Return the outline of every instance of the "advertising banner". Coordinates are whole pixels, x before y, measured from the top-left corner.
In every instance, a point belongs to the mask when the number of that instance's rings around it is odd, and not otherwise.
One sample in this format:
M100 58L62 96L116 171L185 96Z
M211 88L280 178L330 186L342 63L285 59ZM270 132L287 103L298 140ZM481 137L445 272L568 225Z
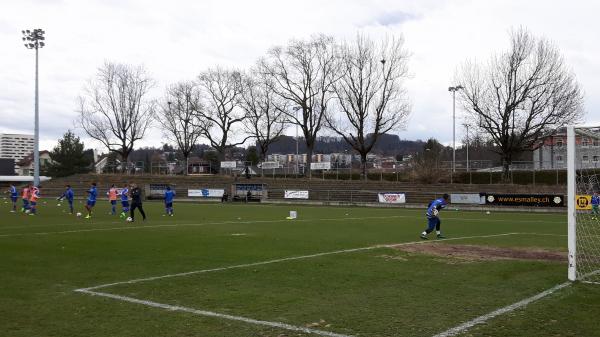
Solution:
M564 195L531 194L494 194L488 193L486 196L486 205L520 206L552 207L564 207Z
M260 168L265 169L275 169L280 168L280 163L278 162L264 162L260 164Z
M579 210L590 210L592 209L591 200L592 195L576 195L576 209Z
M224 195L224 190L222 189L188 189L188 197L197 197L212 198L212 197L216 198L220 198Z
M221 161L220 163L220 167L223 168L236 168L236 161Z
M397 204L401 204L406 203L406 198L404 193L388 192L386 193L378 193L378 202L380 203Z
M284 198L287 199L309 199L309 191L305 190L285 190L284 194Z
M311 163L311 170L330 170L331 168L331 162L313 162L315 163Z
M454 194L450 194L450 202L453 204L481 204L481 197L479 193L452 193ZM485 203L485 200L482 202Z

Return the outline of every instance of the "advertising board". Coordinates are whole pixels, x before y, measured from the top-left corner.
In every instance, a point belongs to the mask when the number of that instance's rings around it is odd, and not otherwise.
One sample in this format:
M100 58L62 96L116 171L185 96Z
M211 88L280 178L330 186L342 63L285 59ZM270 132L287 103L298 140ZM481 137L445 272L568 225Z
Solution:
M284 198L287 199L309 199L309 191L305 190L285 190L284 194Z
M387 192L383 193L378 193L378 202L380 203L397 204L401 204L406 203L406 200L405 193L390 192Z

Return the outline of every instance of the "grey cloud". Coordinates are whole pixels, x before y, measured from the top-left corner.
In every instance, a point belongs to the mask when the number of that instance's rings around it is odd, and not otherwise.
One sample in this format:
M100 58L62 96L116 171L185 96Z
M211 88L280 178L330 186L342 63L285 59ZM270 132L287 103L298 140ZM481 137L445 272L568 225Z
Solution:
M417 15L406 12L400 11L394 11L392 12L387 12L380 15L375 19L375 22L383 26L391 26L398 25L404 23L408 21L415 20L419 18Z

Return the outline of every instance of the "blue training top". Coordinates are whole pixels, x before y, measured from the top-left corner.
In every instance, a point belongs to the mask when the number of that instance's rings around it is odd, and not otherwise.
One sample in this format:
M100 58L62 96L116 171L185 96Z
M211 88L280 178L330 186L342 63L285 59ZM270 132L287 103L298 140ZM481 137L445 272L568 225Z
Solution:
M63 194L61 197L61 198L65 198L70 201L73 201L74 197L74 193L72 189L70 188L68 188Z
M591 204L596 206L600 205L600 196L592 196L591 200Z
M427 217L434 217L433 214L433 210L435 207L438 211L441 209L445 208L445 207L447 204L446 200L442 198L440 198L435 200L430 203L426 213Z
M89 201L95 202L97 197L97 191L96 187L92 187L88 192L89 195L88 198Z
M121 191L120 196L121 194L121 201L128 201L128 192L129 192L128 188L123 188Z
M14 198L18 197L18 193L16 188L15 186L11 186L10 189L10 195L13 199Z
M166 203L170 203L173 202L174 196L175 196L175 192L172 190L166 190L164 196L165 201Z

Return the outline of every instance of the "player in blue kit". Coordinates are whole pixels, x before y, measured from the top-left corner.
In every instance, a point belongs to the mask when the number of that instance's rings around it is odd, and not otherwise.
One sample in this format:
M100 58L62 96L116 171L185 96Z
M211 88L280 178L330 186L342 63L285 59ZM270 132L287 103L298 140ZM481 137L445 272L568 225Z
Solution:
M97 197L97 193L96 182L92 183L90 189L86 192L88 193L88 197L87 202L85 207L88 212L88 215L84 218L89 219L90 219L92 215L92 210L95 205Z
M426 240L428 239L427 235L432 232L435 227L437 238L441 239L446 238L441 234L440 225L441 227L441 222L439 218L439 211L444 208L445 208L448 203L449 198L449 194L444 194L442 198L437 199L431 202L428 206L426 214L428 221L428 226L426 230L421 233L420 238Z
M9 195L10 199L12 203L12 208L10 212L14 214L17 210L18 191L15 185L13 184L11 184L8 191L7 192Z
M167 186L164 196L165 207L166 215L168 216L172 216L174 215L173 210L173 202L175 194L175 193L174 189L173 191L170 186Z
M121 203L122 207L122 211L120 215L121 219L127 217L127 213L129 212L129 190L127 185L126 187L122 188L120 192Z
M70 185L66 185L66 188L64 192L58 199L60 201L66 199L69 205L70 214L73 214L74 210L73 203L74 197L74 193Z

